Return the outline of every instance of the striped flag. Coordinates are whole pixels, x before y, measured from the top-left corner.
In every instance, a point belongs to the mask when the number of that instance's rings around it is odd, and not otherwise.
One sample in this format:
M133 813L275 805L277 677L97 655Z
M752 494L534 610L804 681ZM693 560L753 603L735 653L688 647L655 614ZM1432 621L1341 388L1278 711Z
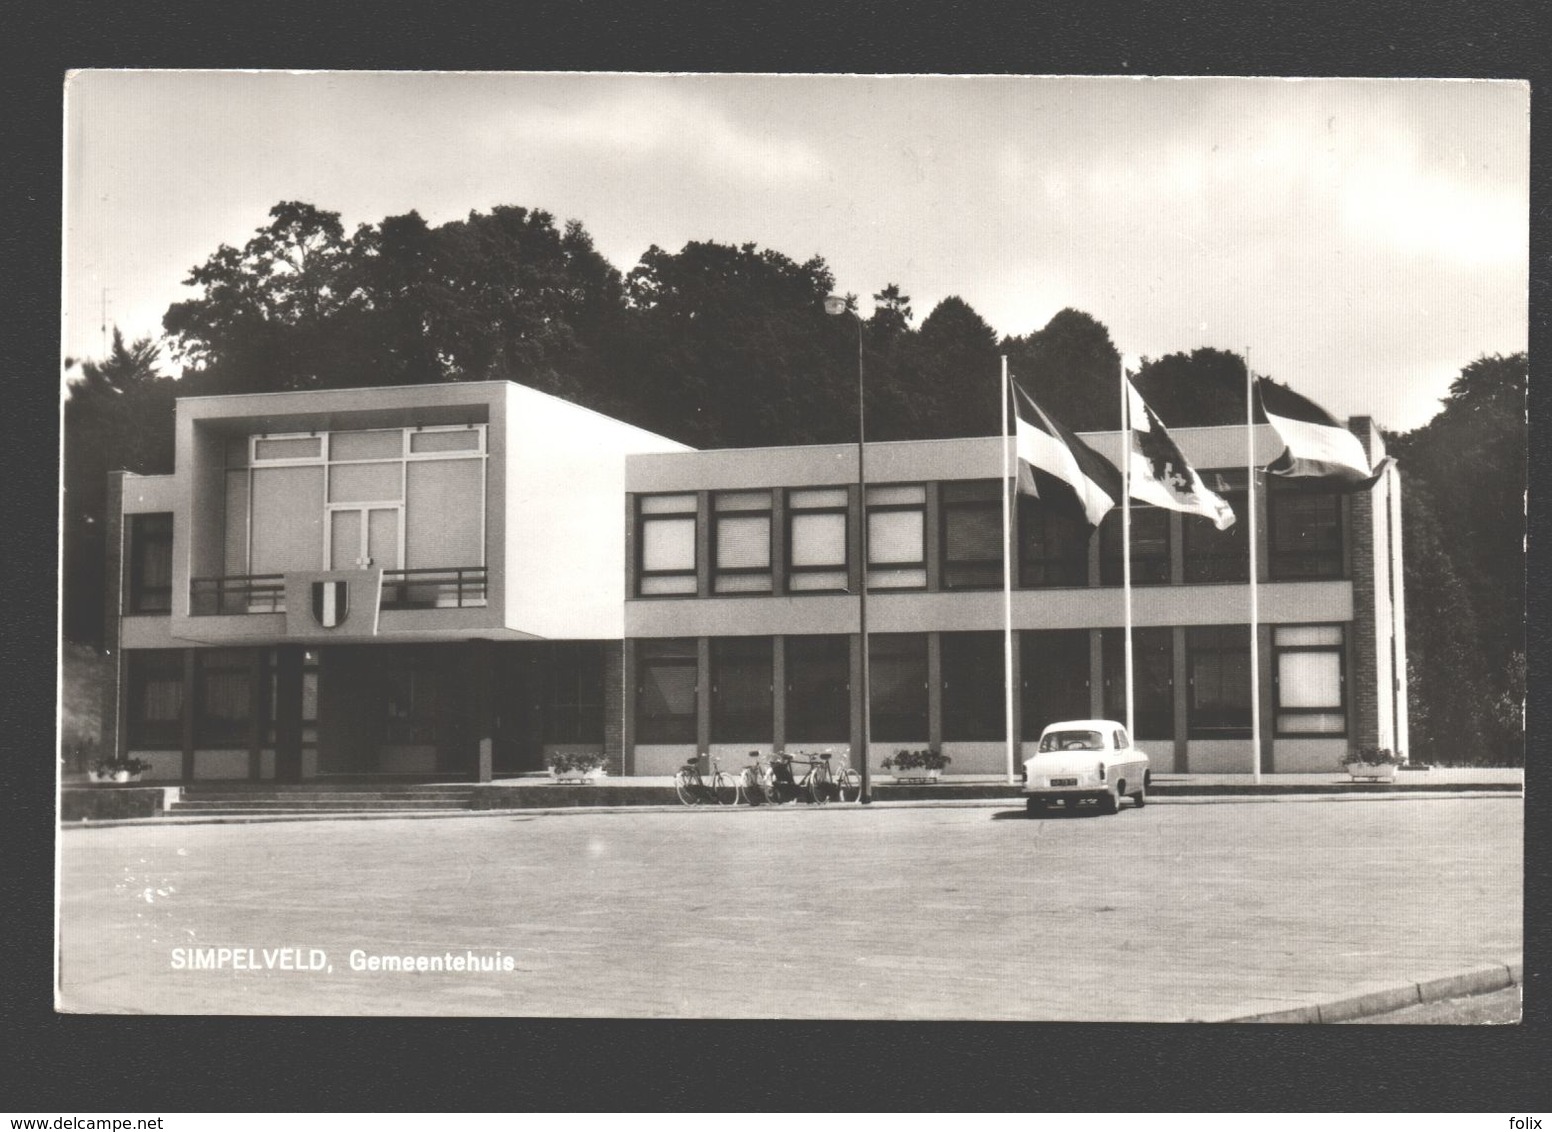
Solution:
M1261 412L1285 445L1285 451L1266 467L1269 474L1287 477L1320 477L1349 488L1370 487L1384 471L1388 458L1372 468L1359 438L1317 404L1287 388L1258 377L1255 386Z
M1142 398L1131 381L1126 380L1130 422L1129 468L1131 497L1143 502L1173 510L1200 515L1213 521L1218 530L1227 530L1237 519L1226 501L1206 487L1157 416Z
M1047 505L1095 527L1122 498L1122 476L1116 466L1046 414L1014 380L1013 384L1016 449L1018 457L1018 491L1039 498Z

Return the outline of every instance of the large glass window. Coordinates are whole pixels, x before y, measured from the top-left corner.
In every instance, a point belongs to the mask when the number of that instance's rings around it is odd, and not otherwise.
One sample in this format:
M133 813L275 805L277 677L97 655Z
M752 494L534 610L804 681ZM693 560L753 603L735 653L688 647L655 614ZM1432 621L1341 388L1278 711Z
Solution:
M847 742L850 734L850 646L847 635L792 636L785 638L786 720L786 737L789 742Z
M713 560L713 591L717 593L769 593L772 589L771 530L771 495L769 491L719 492L714 495Z
M171 513L129 515L129 579L128 612L134 614L166 614L171 610L173 517Z
M1249 738L1251 734L1250 638L1248 625L1193 627L1187 629L1187 657L1189 688L1188 734L1192 738Z
M1002 485L998 480L946 481L939 486L942 509L942 585L949 589L995 588L1003 585L1003 544Z
M1340 736L1346 734L1344 631L1342 625L1309 625L1305 626L1279 626L1274 629L1274 651L1276 706L1276 733L1280 736Z
M129 650L124 653L127 669L127 739L129 747L136 749L176 749L182 746L183 697L184 685L183 654L177 650Z
M1019 495L1020 585L1026 588L1087 586L1090 538L1090 530L1083 522L1050 510L1039 500Z
M697 591L696 565L696 497L689 493L673 495L644 495L638 497L638 593L643 596L664 595L694 595Z
M697 738L697 646L694 638L642 640L637 642L636 739L643 743L695 743Z
M1167 510L1133 501L1131 508L1131 543L1132 581L1134 585L1167 584L1170 580L1170 559L1169 514ZM1107 514L1100 524L1100 552L1101 584L1109 586L1122 585L1124 581L1122 554L1123 518L1121 508L1117 507Z
M1270 574L1274 579L1337 578L1343 576L1343 555L1340 494L1278 484L1269 491L1269 512Z
M715 638L711 643L711 740L718 742L770 742L773 738L774 699L773 694L773 640L769 637Z
M1007 729L1004 653L1004 635L1000 632L947 632L941 635L942 723L944 740L955 741L996 740L1005 738Z
M927 636L919 634L869 634L870 694L872 704L871 739L880 742L906 742L924 744L928 739Z
M869 589L926 588L925 533L926 493L923 485L878 485L867 489L868 585Z
M196 652L196 687L195 744L200 747L246 747L250 740L250 725L254 712L255 681L252 655L244 650L213 649Z
M1049 630L1020 632L1022 739L1036 740L1046 726L1059 721L1088 718L1093 714L1090 702L1090 643L1088 630Z
M788 592L841 592L848 588L848 541L847 537L848 493L846 488L792 489L787 496L787 536L788 554L786 583Z
M373 566L423 571L479 568L485 564L485 425L457 425L246 437L226 446L224 571L227 576Z
M1133 689L1134 733L1138 739L1172 740L1174 731L1173 660L1173 633L1171 629L1154 627L1133 629ZM1125 721L1125 631L1112 629L1102 633L1105 709L1107 719Z
M603 674L603 649L598 642L550 642L546 657L546 709L544 717L544 738L547 743L601 743L604 737Z
M1187 514L1182 516L1182 532L1185 581L1205 583L1246 581L1249 577L1248 494L1241 488L1218 491L1234 512L1237 521L1225 531L1219 531L1211 520L1200 516ZM1224 480L1224 473L1209 473L1209 479ZM1236 478L1241 485L1245 477L1242 472Z

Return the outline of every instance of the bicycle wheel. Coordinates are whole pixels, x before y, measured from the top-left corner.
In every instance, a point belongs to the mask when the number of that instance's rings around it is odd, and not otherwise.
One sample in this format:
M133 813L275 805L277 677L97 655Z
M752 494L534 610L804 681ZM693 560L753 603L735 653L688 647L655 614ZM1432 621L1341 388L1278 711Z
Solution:
M680 800L683 804L691 806L699 804L701 792L703 788L699 780L699 775L689 771L682 769L674 775L674 786Z
M806 781L808 792L811 799L815 804L823 804L829 801L834 787L827 767L822 764L813 767Z
M712 784L712 792L717 804L727 806L737 804L739 796L739 785L736 779L724 772L718 771L714 776Z
M839 797L842 802L855 802L860 798L861 788L861 776L855 769L847 768L837 775L836 781Z

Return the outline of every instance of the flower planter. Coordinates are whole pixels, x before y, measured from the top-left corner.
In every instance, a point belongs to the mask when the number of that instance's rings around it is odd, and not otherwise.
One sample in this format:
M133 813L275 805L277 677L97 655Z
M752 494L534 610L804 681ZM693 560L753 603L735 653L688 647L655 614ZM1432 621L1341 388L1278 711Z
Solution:
M939 781L942 773L941 769L915 768L901 769L893 771L893 779L896 784L933 784Z
M1397 769L1395 764L1348 763L1344 766L1353 781L1366 780L1372 781L1391 782L1395 780Z
M549 767L552 782L556 784L592 784L606 776L603 767L597 767L585 769L562 769Z
M141 773L123 770L106 772L88 771L88 778L91 783L100 784L125 784L139 781Z

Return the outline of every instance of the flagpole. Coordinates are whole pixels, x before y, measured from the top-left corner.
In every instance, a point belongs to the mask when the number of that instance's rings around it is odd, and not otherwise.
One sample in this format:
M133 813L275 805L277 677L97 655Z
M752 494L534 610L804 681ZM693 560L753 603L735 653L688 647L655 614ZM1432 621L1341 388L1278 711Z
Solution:
M1125 658L1125 708L1127 733L1135 742L1134 725L1132 611L1132 576L1130 550L1131 514L1130 502L1131 488L1131 455L1133 442L1130 423L1128 385L1124 356L1119 361L1122 433L1121 469L1123 480L1123 577L1125 616L1124 650Z
M1247 497L1249 556L1251 710L1252 717L1251 764L1253 783L1261 782L1259 657L1258 632L1258 594L1256 477L1254 399L1254 380L1250 363L1250 350L1248 345L1245 349L1245 362L1247 378Z
M1003 555L1004 561L1003 596L1005 629L1004 640L1005 706L1005 731L1007 743L1006 766L1008 785L1016 783L1016 741L1014 731L1011 597L1012 561L1015 550L1012 544L1011 509L1011 447L1008 443L1009 423L1010 379L1007 355L1001 355L1001 430L1003 454Z

